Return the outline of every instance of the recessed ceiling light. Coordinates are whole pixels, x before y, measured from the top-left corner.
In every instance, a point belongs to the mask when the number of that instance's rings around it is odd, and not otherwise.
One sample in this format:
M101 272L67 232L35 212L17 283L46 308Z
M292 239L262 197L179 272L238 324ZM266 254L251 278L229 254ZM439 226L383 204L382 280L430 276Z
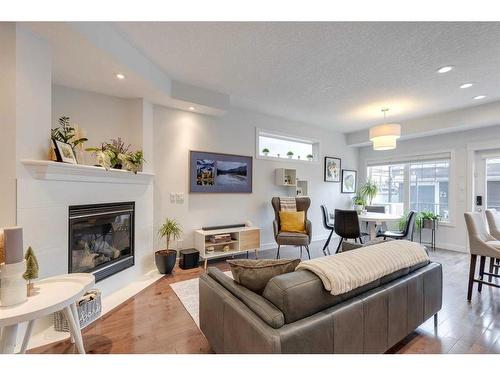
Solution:
M446 73L452 70L453 68L454 70L454 66L450 66L452 65L448 66L444 66L438 69L437 72L440 73Z
M121 80L125 79L125 75L121 73L117 73L116 75L115 73L116 78Z
M472 98L475 100L480 100L486 98L486 95L479 95Z
M473 86L473 83L465 83L461 85L460 88L462 89L469 88Z
M195 109L195 107L191 106L189 108L190 111L194 111Z

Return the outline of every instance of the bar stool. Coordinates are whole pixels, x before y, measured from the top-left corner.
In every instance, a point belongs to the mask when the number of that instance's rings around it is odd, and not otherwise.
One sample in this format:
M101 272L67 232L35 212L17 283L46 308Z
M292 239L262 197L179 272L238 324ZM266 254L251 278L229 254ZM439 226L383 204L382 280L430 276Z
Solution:
M464 215L467 227L469 237L470 253L471 257L469 275L467 299L469 302L472 297L473 284L474 282L478 283L478 292L481 293L483 285L486 285L499 288L500 286L490 281L485 281L483 276L496 277L500 277L498 274L484 271L486 259L487 257L495 259L500 258L500 241L496 240L493 236L488 233L483 214L478 212L466 212ZM478 280L475 277L475 270L478 255L480 257L479 276ZM493 263L493 267L498 270L499 266Z

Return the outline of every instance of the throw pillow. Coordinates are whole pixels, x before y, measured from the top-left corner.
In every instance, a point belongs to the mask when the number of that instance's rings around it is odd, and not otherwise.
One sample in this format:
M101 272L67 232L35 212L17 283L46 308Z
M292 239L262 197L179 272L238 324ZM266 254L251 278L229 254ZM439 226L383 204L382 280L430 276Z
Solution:
M281 231L288 232L305 233L305 212L303 211L292 212L288 211L280 211L279 214L280 217Z
M235 282L258 294L262 294L269 280L275 276L291 272L293 272L300 262L300 259L281 259L277 260L271 259L254 260L248 259L242 259L240 260L227 260L231 270Z

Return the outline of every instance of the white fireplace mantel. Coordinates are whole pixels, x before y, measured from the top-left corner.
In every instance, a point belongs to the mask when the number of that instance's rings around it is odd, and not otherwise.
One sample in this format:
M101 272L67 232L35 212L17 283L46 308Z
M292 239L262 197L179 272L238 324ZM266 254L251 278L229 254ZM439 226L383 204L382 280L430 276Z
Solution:
M150 173L140 172L136 174L128 171L115 169L106 170L101 167L94 166L73 164L59 162L40 160L30 160L24 159L20 161L34 178L41 180L66 181L75 182L113 183L122 184L148 184L154 179L154 174Z

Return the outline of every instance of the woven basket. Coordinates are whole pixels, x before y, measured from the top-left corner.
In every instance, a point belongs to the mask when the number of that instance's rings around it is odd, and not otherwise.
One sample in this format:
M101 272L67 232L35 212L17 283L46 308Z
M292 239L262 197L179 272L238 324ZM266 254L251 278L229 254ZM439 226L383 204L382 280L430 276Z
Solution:
M81 328L85 327L95 320L100 316L102 311L101 292L98 290L89 290L79 302L77 302L77 308L80 326ZM54 327L56 331L65 332L69 332L69 324L62 310L58 312L54 313ZM85 296L90 294L95 294L96 296L93 300L85 301Z

